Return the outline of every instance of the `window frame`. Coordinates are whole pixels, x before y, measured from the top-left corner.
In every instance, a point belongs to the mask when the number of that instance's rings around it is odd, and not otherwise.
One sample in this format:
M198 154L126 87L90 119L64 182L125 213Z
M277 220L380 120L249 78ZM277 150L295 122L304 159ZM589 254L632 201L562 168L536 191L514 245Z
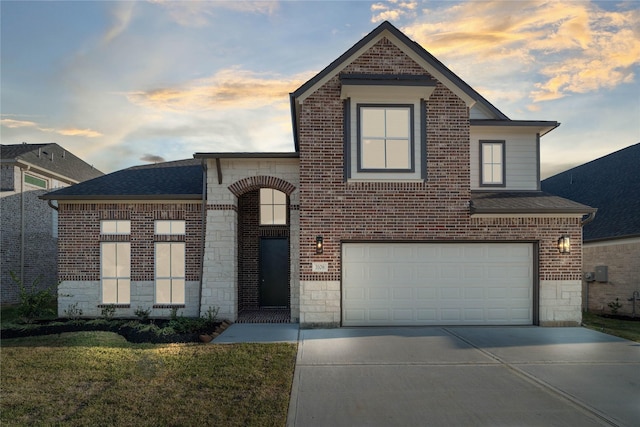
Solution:
M179 241L159 241L154 243L154 305L182 305L186 304L186 243ZM159 280L169 280L169 301L159 301L158 284ZM173 267L174 267L174 246L181 246L182 248L180 261L182 270L182 275L174 275ZM158 248L162 245L169 246L169 262L166 264L158 262ZM181 301L174 300L174 287L176 282L180 282L182 299ZM160 276L158 273L158 267L169 265L169 276L164 275Z
M282 191L272 188L260 188L258 192L259 218L259 226L280 226L289 224L288 207L288 195ZM267 223L263 222L263 206L271 206L271 217L274 222L275 220L275 206L284 206L284 222L280 223L272 222ZM271 203L263 203L263 197L262 199L263 190L267 190L271 191ZM281 193L284 197L284 204L280 203L275 203L275 192Z
M356 165L357 173L380 173L384 174L411 173L415 173L415 162L416 142L414 126L415 126L415 117L414 104L402 103L357 103L355 108L356 118L356 134L357 154ZM408 114L408 131L409 168L367 168L363 167L363 134L362 130L363 122L363 109L380 109L385 111L394 109L401 110L407 110ZM386 145L386 140L395 138L389 138L385 136L383 139Z
M100 220L100 235L131 235L131 220ZM105 231L105 225L108 223L113 223L115 226L115 232L109 231Z
M479 183L480 187L495 188L499 188L506 187L506 141L502 140L479 140ZM486 182L485 179L484 168L485 164L496 165L496 163L485 163L484 154L484 148L486 145L501 146L501 156L500 160L501 170L501 182Z
M130 304L131 294L131 246L130 242L124 242L120 241L114 242L108 242L100 242L100 271L101 293L101 298L102 304ZM112 276L105 275L105 246L115 246L115 255L114 260L115 264L112 268L115 270L116 274ZM128 249L129 256L127 260L128 264L125 268L129 274L125 275L119 275L118 272L125 266L119 266L118 261L118 246L126 246ZM105 280L115 280L115 286L116 296L115 301L105 301ZM121 299L120 290L120 280L126 281L128 290L125 301L124 295Z
M154 220L154 235L186 235L186 220ZM157 229L160 224L165 225L165 224L169 226L169 232L161 232Z
M25 184L26 184L43 189L48 189L49 185L47 179L42 178L29 174L25 173L23 179Z

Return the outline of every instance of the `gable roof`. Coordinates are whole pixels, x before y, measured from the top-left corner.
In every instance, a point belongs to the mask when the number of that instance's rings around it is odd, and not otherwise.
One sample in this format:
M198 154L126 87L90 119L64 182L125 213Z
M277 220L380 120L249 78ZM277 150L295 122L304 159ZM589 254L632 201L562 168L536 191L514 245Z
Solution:
M54 176L67 181L71 183L75 183L98 177L103 175L103 173L76 156L62 147L55 143L37 144L24 144L0 145L0 157L3 163L15 163L30 167L39 170L42 174Z
M298 118L299 100L304 98L314 91L327 80L336 74L353 60L356 55L368 45L380 37L385 36L390 39L395 39L409 51L415 59L422 60L430 69L434 77L454 92L458 92L461 97L465 98L468 104L478 104L496 120L511 120L472 88L420 45L412 40L389 22L385 21L326 67L319 73L304 84L290 95L295 150L298 151Z
M598 212L594 220L584 226L583 233L584 242L629 237L640 236L640 173L638 167L640 163L640 143L631 146L566 171L541 181L541 186L544 191L597 207Z
M45 194L40 198L50 200L130 200L201 199L203 190L203 172L201 161L197 159L184 160L137 166L114 172L110 174Z

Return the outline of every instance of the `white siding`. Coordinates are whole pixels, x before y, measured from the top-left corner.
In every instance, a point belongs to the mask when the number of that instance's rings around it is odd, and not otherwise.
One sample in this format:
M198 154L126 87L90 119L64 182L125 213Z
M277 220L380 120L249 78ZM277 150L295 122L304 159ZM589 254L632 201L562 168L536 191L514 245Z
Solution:
M471 127L470 138L471 190L495 190L495 187L480 187L480 155L479 140L488 140L505 141L505 148L506 158L505 162L506 172L506 187L498 187L499 190L538 190L539 169L537 140L535 132L507 128L493 129L482 127Z

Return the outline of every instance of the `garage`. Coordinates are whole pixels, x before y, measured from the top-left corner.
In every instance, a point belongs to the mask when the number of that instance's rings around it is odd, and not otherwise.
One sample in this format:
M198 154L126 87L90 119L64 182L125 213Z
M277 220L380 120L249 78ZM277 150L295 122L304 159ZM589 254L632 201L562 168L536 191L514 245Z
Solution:
M344 326L426 325L533 325L534 275L534 245L530 243L389 243L369 242L365 243L344 243L342 247L342 322Z

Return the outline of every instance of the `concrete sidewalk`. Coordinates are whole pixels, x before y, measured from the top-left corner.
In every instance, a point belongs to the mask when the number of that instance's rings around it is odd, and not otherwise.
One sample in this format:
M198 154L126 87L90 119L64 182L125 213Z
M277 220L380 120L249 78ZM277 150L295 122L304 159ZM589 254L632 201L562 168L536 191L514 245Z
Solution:
M243 343L273 343L280 342L297 343L299 334L299 324L285 323L269 324L265 323L259 324L242 324L234 323L226 329L217 337L212 342L216 344Z
M588 426L603 425L637 425L640 420L640 344L581 328L495 327L426 328L348 328L300 331L300 340L288 419L288 426L353 426L480 425L539 426L562 425Z

